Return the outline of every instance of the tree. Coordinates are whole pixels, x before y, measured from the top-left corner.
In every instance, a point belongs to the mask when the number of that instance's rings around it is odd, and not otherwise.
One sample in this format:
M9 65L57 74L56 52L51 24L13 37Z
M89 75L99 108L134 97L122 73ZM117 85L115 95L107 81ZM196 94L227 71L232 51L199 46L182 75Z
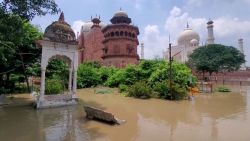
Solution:
M28 22L36 16L40 16L48 14L55 14L60 11L57 7L57 5L54 0L3 0L0 4L0 89L7 89L9 88L13 90L16 82L10 82L10 75L23 75L27 83L29 89L28 75L32 74L32 71L36 71L37 76L37 71L31 68L34 64L38 64L41 51L35 47L35 41L41 38L42 36L41 32L35 27Z
M189 59L188 64L189 64L195 68L198 72L202 72L204 77L204 73L207 72L211 75L215 72L234 71L238 70L239 69L241 64L245 62L244 56L240 51L235 48L231 46L226 46L218 44L210 44L212 45L203 46L196 49L193 52L189 57Z
M13 83L10 83L9 78L10 74L21 74L25 76L27 84L28 86L28 77L26 72L26 68L33 63L37 61L40 55L40 51L35 45L35 41L41 38L42 35L40 31L35 27L25 20L22 19L18 16L13 14L5 13L0 7L0 77L1 83L0 81L1 86L13 88Z
M12 13L20 16L20 17L29 21L33 19L36 15L39 16L43 16L47 14L55 14L59 12L60 10L54 0L2 0L4 1L0 3L1 10L2 9L7 13Z

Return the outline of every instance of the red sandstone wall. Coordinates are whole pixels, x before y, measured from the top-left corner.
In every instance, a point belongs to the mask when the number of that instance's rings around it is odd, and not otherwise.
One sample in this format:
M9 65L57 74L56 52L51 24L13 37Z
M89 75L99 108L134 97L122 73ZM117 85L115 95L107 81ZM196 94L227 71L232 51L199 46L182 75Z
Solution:
M103 54L103 49L102 51L103 45L102 40L103 42L104 38L103 34L101 30L101 27L98 27L94 26L90 31L90 32L84 35L84 45L82 43L81 46L84 46L84 50L82 53L81 51L79 55L80 57L78 57L82 60L81 63L83 62L92 61L96 61L102 63L103 59L101 58ZM83 34L80 35L83 36ZM82 55L84 57L81 57Z

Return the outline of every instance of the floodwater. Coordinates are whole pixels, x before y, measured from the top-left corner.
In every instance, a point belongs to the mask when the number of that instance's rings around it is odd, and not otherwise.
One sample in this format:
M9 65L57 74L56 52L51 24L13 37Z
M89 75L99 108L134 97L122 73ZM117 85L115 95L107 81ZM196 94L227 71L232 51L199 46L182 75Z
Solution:
M183 141L181 140L190 141L250 141L250 87L248 87L245 92L238 93L218 94L202 94L196 97L194 101L181 101L175 102L156 99L142 100L130 98L115 94L94 94L94 89L84 89L77 91L81 100L79 106L52 109L38 110L38 111L27 105L30 101L29 95L19 95L14 98L15 103L8 106L4 106L0 108L0 140L5 141ZM128 121L122 125L110 125L95 121L89 121L84 118L85 114L82 105L84 104L94 106L113 113L119 118Z

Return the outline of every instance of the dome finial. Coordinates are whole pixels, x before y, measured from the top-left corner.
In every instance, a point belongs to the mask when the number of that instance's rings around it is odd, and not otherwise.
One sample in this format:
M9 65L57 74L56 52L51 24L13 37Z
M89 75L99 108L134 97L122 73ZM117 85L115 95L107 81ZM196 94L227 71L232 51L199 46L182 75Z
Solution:
M189 28L189 24L187 20L187 30Z
M120 11L122 11L122 7L120 7Z
M61 22L65 22L64 14L63 11L60 15L59 20L57 21Z

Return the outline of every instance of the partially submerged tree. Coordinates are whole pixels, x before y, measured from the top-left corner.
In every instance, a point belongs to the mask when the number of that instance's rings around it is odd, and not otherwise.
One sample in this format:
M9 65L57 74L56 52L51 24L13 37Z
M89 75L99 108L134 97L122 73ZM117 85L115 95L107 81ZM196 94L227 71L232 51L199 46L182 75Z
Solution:
M234 47L230 46L226 46L218 44L210 44L212 45L208 45L200 47L194 50L192 54L189 57L189 59L188 64L189 64L195 68L197 72L202 72L204 77L204 73L208 72L211 75L215 72L235 71L239 69L241 65L241 64L245 62L244 55L238 50Z

